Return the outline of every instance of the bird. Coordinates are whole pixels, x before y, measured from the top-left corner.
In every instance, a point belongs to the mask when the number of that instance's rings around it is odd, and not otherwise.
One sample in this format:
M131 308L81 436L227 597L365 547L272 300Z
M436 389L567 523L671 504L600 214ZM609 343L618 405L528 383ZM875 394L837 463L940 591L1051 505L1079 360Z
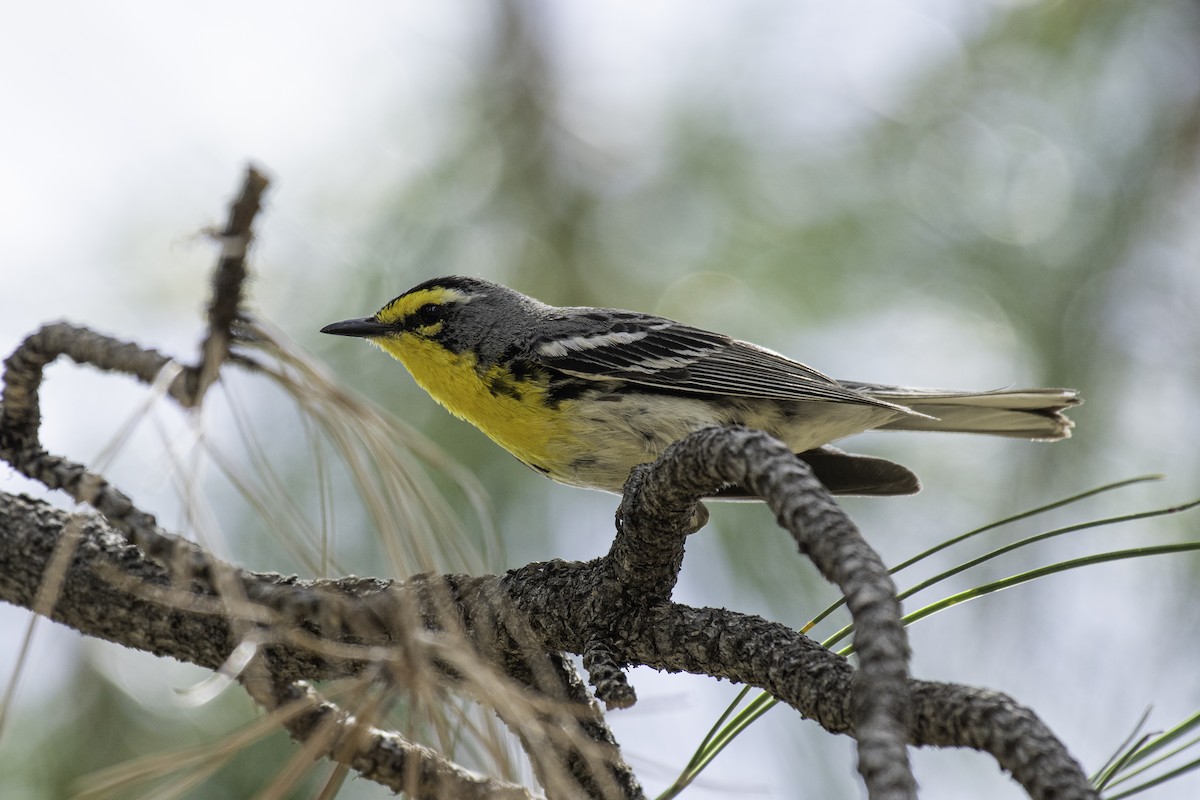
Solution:
M527 466L559 483L619 493L634 466L654 461L669 445L695 431L716 426L744 426L766 432L788 445L832 494L845 495L903 495L919 491L920 481L910 469L890 460L845 452L830 443L869 430L893 430L963 432L1046 441L1069 438L1074 423L1062 412L1082 402L1077 390L1062 388L1007 389L979 392L911 388L835 379L770 349L656 315L608 308L551 306L500 284L474 277L448 276L424 281L383 305L374 315L335 322L320 329L322 333L366 339L399 361L430 396L456 416L468 421ZM729 486L715 496L736 499L750 496L743 487Z

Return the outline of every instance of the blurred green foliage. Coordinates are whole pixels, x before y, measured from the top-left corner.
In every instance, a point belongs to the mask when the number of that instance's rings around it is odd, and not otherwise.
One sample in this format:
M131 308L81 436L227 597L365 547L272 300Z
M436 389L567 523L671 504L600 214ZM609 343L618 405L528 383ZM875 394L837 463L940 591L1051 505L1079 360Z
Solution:
M797 16L783 1L744 4L715 47L697 49L642 119L605 119L565 51L574 43L556 24L568 11L525 0L472 9L476 24L422 120L389 119L384 97L378 110L401 152L421 139L420 158L371 211L359 258L314 285L325 319L304 320L299 329L373 310L417 281L448 273L482 274L553 303L606 305L654 311L760 342L843 378L975 389L1017 384L1068 385L1084 391L1075 440L1054 446L879 434L853 446L908 462L924 477L928 491L912 501L850 501L852 514L893 561L965 528L1104 481L1149 471L1169 473L1175 486L1197 486L1195 397L1200 385L1200 274L1195 160L1200 125L1200 12L1192 2L947 3L916 14L938 31L937 46L863 87L847 78L843 97L812 97L781 60L794 59L811 72L845 69L837 41L812 54L786 49L789 36L811 42L820 15ZM387 406L451 451L488 485L508 550L504 566L553 557L590 557L605 549L614 499L550 485L438 408L380 353L314 337L309 341L349 384ZM77 776L148 750L204 737L195 709L147 712L83 662L43 730L29 714L13 720L0 757L2 780L32 798L63 797ZM682 599L758 612L798 626L830 596L758 507L724 505L690 547ZM1060 607L1067 618L1077 606L1051 591L1031 589L1016 605L964 609L967 631L987 630L987 637L934 649L917 671L974 682L974 673L956 671L981 639L1060 638L1025 627ZM1091 732L1082 755L1095 760L1134 708L1154 701L1155 681L1180 677L1166 665L1130 681L1119 704L1110 686L1092 691L1087 720L1070 690L1050 721L1072 742ZM186 797L249 797L283 761L281 742ZM1195 561L1183 561L1169 578L1150 571L1123 584L1138 598L1160 583L1193 586ZM228 702L203 713L230 728L249 713ZM817 795L854 793L848 762ZM1183 520L1154 523L1159 539L1191 532ZM622 47L620 24L597 34L612 51ZM1074 672L1064 664L1044 680L1070 685ZM1184 625L1197 628L1194 605L1180 600ZM342 796L386 796L359 782ZM1174 703L1200 702L1194 691L1178 685ZM1045 654L1045 659L1098 659L1090 653ZM687 13L678 8L679 39L688 40ZM11 730L39 730L14 746ZM1040 676L1008 686L1037 709L1020 691ZM1040 660L1016 661L1036 673Z

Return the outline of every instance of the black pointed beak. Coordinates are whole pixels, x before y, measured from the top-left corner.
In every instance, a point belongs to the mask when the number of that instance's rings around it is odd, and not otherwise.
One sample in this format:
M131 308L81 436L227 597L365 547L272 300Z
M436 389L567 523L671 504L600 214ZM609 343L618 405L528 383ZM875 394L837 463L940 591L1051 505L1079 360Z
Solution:
M386 325L377 321L374 317L362 317L332 323L323 327L319 332L334 335L367 338L371 338L383 336L393 330L392 326Z

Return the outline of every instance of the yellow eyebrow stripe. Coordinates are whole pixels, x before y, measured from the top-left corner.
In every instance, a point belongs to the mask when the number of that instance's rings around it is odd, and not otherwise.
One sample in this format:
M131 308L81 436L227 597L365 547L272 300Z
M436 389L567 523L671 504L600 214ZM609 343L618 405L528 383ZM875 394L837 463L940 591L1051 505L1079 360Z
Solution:
M433 287L402 295L392 300L376 313L375 317L378 322L386 324L395 324L407 317L423 306L429 304L441 305L453 302L464 303L470 300L471 296L457 290L440 287Z

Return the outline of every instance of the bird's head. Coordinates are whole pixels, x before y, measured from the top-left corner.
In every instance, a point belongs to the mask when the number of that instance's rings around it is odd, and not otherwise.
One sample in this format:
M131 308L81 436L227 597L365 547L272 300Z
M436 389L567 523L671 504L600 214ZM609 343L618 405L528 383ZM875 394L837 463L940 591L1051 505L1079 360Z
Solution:
M491 363L500 356L505 344L517 340L542 304L506 287L477 278L449 276L425 281L390 301L373 315L336 322L322 328L321 333L365 338L407 364L413 348L426 344L435 344L455 354L470 352L482 363Z

